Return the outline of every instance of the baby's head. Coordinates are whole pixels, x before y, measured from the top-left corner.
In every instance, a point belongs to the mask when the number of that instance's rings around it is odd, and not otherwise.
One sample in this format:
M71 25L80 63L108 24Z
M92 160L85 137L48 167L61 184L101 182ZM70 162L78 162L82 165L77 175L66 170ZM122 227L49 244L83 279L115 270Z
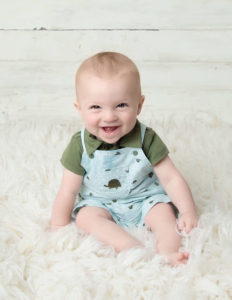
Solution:
M76 87L77 99L79 99L79 89L84 80L81 79L85 78L86 73L88 77L93 76L97 77L103 80L112 79L118 77L125 76L133 78L134 82L134 87L141 95L141 91L140 76L137 67L133 61L126 56L120 53L114 52L100 52L83 61L83 62L78 69L76 75Z
M139 71L133 61L124 55L116 52L101 52L85 60L80 66L76 74L76 100L74 104L80 113L84 121L86 127L89 131L100 139L110 143L114 143L121 137L129 132L135 125L137 115L140 113L144 99L144 96L141 95L141 88Z

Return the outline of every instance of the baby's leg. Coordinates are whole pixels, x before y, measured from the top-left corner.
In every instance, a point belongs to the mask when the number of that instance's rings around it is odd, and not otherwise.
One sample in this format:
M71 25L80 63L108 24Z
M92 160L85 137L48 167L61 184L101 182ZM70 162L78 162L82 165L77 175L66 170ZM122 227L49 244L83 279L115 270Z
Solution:
M145 219L145 224L150 227L152 231L155 235L157 243L157 249L158 253L163 254L167 258L169 263L174 266L179 264L186 263L189 257L189 253L185 252L180 252L179 249L181 245L181 237L176 231L176 219L173 207L169 204L163 203L158 203L149 211Z
M91 234L104 243L111 246L118 252L137 246L142 246L141 243L124 230L118 225L115 222L110 214L106 209L98 207L82 207L78 213L76 219L76 223L78 227Z

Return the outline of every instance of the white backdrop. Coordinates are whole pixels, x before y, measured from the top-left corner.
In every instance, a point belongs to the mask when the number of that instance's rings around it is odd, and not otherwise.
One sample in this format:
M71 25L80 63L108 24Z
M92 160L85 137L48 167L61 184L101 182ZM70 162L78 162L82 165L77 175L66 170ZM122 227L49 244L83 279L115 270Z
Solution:
M19 300L116 300L147 300L160 299L196 300L232 299L231 255L232 243L232 200L231 189L232 167L232 121L231 117L232 85L232 0L116 0L47 0L0 0L0 226L0 299ZM71 136L82 127L72 105L75 96L74 83L75 71L81 61L96 52L105 50L120 51L131 57L137 64L141 72L143 90L146 100L141 119L156 130L168 146L171 157L190 185L200 216L199 227L183 240L185 249L190 252L189 264L176 268L161 265L154 249L155 245L150 232L144 231L133 231L147 246L146 251L151 248L152 255L132 249L117 256L92 237L84 235L73 223L52 235L48 230L52 205L59 186L62 170L59 159Z
M130 56L137 64L141 72L143 91L146 97L145 109L169 112L185 112L194 111L206 114L211 113L217 118L232 124L232 86L231 82L232 74L232 2L228 0L204 0L188 1L174 0L170 1L150 0L143 1L121 0L116 1L98 0L72 0L28 1L0 0L0 114L1 122L18 119L53 118L65 118L76 115L71 103L75 97L74 84L74 77L76 69L82 60L96 52L105 50L118 51Z

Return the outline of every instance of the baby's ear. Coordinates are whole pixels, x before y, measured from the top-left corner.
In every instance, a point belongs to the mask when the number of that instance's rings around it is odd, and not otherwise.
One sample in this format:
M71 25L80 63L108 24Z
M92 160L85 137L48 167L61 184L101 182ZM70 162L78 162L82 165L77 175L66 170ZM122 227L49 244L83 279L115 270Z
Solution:
M143 96L142 94L138 107L138 113L136 114L140 114L142 108L145 98L144 94Z
M77 100L75 98L75 101L73 103L74 107L76 108L79 113L80 109L80 106Z

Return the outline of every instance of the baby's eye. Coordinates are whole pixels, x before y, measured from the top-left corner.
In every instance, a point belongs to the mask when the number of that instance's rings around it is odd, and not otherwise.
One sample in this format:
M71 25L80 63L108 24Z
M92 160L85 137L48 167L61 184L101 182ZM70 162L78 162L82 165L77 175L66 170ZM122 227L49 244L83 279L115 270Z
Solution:
M117 106L120 108L123 108L128 106L127 103L121 103Z
M90 108L90 109L95 110L100 109L100 106L98 105L92 105Z

